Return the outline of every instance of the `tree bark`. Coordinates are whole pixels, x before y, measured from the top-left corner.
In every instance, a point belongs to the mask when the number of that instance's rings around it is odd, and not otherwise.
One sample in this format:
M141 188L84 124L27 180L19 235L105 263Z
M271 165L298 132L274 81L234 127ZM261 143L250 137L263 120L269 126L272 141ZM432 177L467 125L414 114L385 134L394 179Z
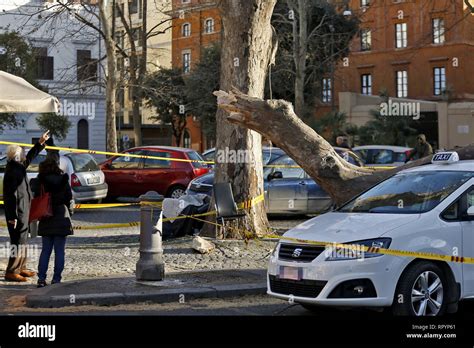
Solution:
M308 7L307 0L298 0L296 4L292 4L296 7L297 18L293 19L293 56L295 67L295 84L294 88L295 98L295 110L297 114L303 116L305 103L304 92L304 88L306 76L306 67L308 36L307 29L308 31Z
M218 98L218 107L230 114L226 119L233 123L256 131L279 146L303 168L331 197L336 204L340 205L362 192L401 170L429 163L432 160L430 156L411 162L403 166L388 170L378 171L368 168L363 168L352 165L341 158L327 141L308 126L294 113L292 104L283 100L264 100L246 95L233 88L231 92L218 91L214 93ZM474 145L456 149L461 159L474 159Z
M236 86L241 90L254 97L263 98L265 81L272 52L272 30L270 22L276 0L248 0L244 1L222 0L219 4L222 20L223 30L221 64L221 88L226 89ZM246 155L246 161L225 161L224 163L216 161L215 182L231 182L236 202L241 202L259 196L263 194L263 180L261 135L246 128L231 124L227 121L228 113L222 109L217 112L217 132L216 147L217 151L231 151L244 150ZM262 235L268 231L268 222L263 202L254 205L248 210L245 218L229 222L227 229L229 237L242 237L242 233L237 231L246 231L254 235Z
M113 33L111 28L113 19L111 6L106 4L108 2L101 2L99 6L99 14L103 29L105 45L107 56L106 88L106 147L108 152L118 152L117 143L116 118L116 79L117 65L115 46L116 46Z

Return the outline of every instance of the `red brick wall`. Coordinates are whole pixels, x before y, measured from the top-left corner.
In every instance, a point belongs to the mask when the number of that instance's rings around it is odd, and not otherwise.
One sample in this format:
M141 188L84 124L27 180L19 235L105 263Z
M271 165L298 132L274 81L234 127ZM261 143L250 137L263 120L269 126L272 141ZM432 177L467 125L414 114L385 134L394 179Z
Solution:
M467 13L463 11L462 1L456 2L448 0L421 0L396 3L390 0L372 0L366 11L362 12L359 0L350 0L350 7L353 12L362 14L361 28L370 28L372 32L372 51L360 52L360 37L356 36L352 43L348 68L339 63L335 76L335 101L337 106L339 91L361 92L360 75L368 73L372 73L372 94L377 95L382 89L386 89L390 96L396 96L396 87L395 78L397 70L408 70L408 98L431 100L438 100L442 97L433 96L433 67L446 67L447 86L452 90L452 100L474 99L474 86L466 76L474 76L474 65L471 60L474 55L474 16L468 15L463 19ZM432 18L445 18L445 44L432 44ZM406 22L408 33L408 48L395 48L395 23ZM331 110L330 106L317 109L317 115L321 115ZM458 58L459 66L453 67L453 58ZM403 11L403 19L399 19L399 11Z
M183 3L182 0L173 0L173 16L172 41L172 67L183 69L182 52L188 49L191 53L191 71L195 64L199 61L202 48L214 42L220 40L221 24L219 12L214 1L202 0L192 0L188 3ZM191 135L191 140L192 144L200 144L196 150L205 151L205 139L203 139L199 123L194 121L189 116L187 127ZM214 18L214 32L210 34L205 33L205 21L209 18ZM191 26L191 35L188 37L183 37L182 32L182 25L188 22ZM175 138L173 142L175 145Z

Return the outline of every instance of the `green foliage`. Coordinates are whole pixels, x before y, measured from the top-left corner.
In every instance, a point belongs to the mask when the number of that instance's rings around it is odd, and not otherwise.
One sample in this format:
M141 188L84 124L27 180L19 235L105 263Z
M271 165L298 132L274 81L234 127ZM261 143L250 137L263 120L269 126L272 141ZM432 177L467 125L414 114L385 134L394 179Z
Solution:
M37 87L39 87L34 78L35 74L35 57L31 48L23 38L17 32L6 32L0 34L0 47L6 50L5 54L0 54L0 70L22 77L30 83ZM4 131L7 128L15 128L23 125L23 120L17 118L15 114L7 113L0 113L0 132Z
M388 145L409 146L413 143L417 133L416 129L412 127L413 121L410 117L402 116L382 116L378 110L372 110L371 112L373 119L369 121L363 126L359 127L358 132L360 143L366 145L374 144L383 145Z
M69 120L67 116L62 115L53 113L47 113L39 115L36 119L38 125L43 132L49 130L51 135L60 142L65 139L72 124Z
M147 76L144 82L144 95L147 101L147 105L155 108L157 112L157 116L151 117L156 121L161 121L167 123L172 122L173 117L179 116L182 117L186 117L187 110L184 108L185 114L180 113L180 105L186 105L186 96L184 92L184 88L185 86L181 71L178 69L167 69L163 68Z
M15 128L23 125L24 124L23 120L17 118L15 114L9 113L0 113L0 133L4 131L5 129L10 128Z
M11 74L22 77L33 85L37 86L35 78L36 65L35 62L35 56L33 50L23 38L17 32L7 32L0 35L0 46L7 50L5 54L0 54L0 69Z
M318 119L312 119L308 121L308 125L315 130L318 134L323 135L331 142L334 143L337 136L344 134L350 134L349 130L354 128L346 122L346 115L341 112L331 112Z
M200 62L193 67L190 74L183 75L181 69L162 69L147 76L144 85L144 94L148 106L155 108L157 115L151 118L155 120L173 124L182 124L188 115L196 116L200 121L203 132L210 138L215 138L215 129L216 125L215 118L217 110L217 105L215 97L212 93L219 88L220 64L220 49L218 45L212 45L202 50ZM184 106L185 113L180 113L180 106ZM176 122L177 117L182 119Z

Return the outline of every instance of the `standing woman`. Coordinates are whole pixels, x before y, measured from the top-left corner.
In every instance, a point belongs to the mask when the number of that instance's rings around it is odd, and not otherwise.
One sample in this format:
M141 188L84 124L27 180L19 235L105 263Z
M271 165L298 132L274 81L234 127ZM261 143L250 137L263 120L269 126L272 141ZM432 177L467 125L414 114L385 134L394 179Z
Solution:
M45 147L45 143L49 138L49 130L42 135L42 136L25 157L23 148L17 145L9 145L7 149L7 164L5 169L3 185L4 189L4 202L5 216L10 237L11 252L8 263L5 275L5 281L25 282L27 277L33 277L36 273L26 269L27 257L27 250L26 246L29 229L29 214L32 195L26 170L30 164Z
M54 272L52 280L52 284L59 283L62 279L61 275L64 268L66 236L73 234L72 224L70 216L71 215L74 203L68 174L63 173L59 166L57 159L53 156L48 156L39 166L39 173L36 185L34 185L35 197L41 193L41 188L46 192L51 193L51 199L53 216L40 220L38 227L38 235L42 236L42 249L39 260L38 269L38 287L43 287L47 285L46 280L49 261L53 248L55 253Z

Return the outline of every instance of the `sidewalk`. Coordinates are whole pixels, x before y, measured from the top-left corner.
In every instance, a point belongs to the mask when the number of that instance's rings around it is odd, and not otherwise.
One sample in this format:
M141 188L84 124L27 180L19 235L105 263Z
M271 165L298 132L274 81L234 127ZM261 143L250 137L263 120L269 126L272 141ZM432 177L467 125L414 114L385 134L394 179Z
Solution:
M105 306L147 302L162 303L181 302L201 298L221 298L245 295L266 294L266 269L256 270L220 270L189 272L182 272L166 274L164 281L136 281L134 277L104 278L74 281L48 286L44 288L32 290L26 297L26 306L33 308L55 308L69 306L92 305L101 305Z

